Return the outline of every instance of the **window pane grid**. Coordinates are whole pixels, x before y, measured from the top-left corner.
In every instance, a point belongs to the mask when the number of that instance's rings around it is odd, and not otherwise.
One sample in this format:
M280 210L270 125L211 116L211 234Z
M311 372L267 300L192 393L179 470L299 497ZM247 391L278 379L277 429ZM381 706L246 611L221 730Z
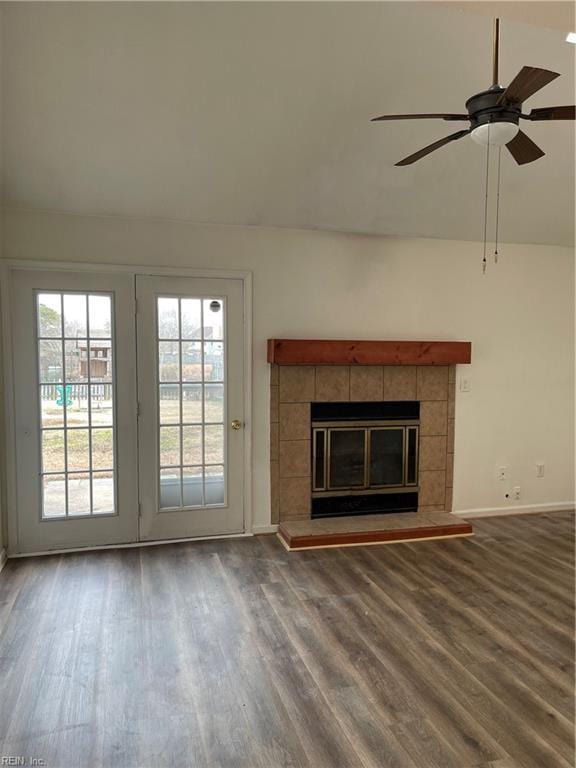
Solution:
M92 481L93 459L93 449L92 430L88 429L88 445L89 467L89 492L90 514L92 514L94 508L93 499L93 485ZM85 310L86 316L87 346L86 348L87 362L88 391L90 392L91 378L91 353L90 330L90 316L88 306L90 302L86 301L86 308ZM91 425L91 399L88 397L88 424Z
M94 469L92 474L103 474L110 473L114 471L112 467L108 468ZM82 469L69 469L66 474L71 475L86 474L88 470ZM44 476L54 476L64 474L60 471L54 470L49 470L41 473Z
M225 377L224 364L224 302L220 299L194 299L187 297L157 297L158 384L159 411L160 481L160 508L172 509L224 504L224 424L223 401ZM203 463L196 463L193 459L200 459Z
M206 418L205 409L205 391L206 393L204 376L205 372L205 354L204 331L204 303L200 302L200 315L201 321L200 325L201 331L201 365L200 372L202 387L201 411L202 415L202 437L203 459L204 455L206 442L205 427ZM206 487L205 470L203 467L202 476L202 506L205 506L206 500Z
M112 303L110 294L90 294L82 292L37 292L37 336L40 410L42 519L86 517L96 514L113 514L115 510L115 431L113 379Z
M182 319L181 302L178 298L177 305L178 329L177 335L179 340L178 343L178 348L179 354L178 358L179 366L179 381L181 382L183 378L182 369L182 357L183 353L181 337ZM181 385L179 385L178 391L180 395L178 401L179 423L180 449L180 455L179 466L182 467L183 463L183 438L182 415L182 406ZM180 501L179 505L183 506L183 472L180 470Z
M97 426L88 427L87 425L68 425L67 430L69 432L73 432L79 430L96 430L105 429L105 427ZM42 431L45 432L57 431L62 430L61 426L47 426L42 428Z
M64 469L65 507L64 514L68 517L70 503L69 502L68 464L68 450L67 427L67 395L66 397L67 389L64 383L62 390L62 402L64 426ZM66 366L65 368L66 357L65 353L66 345L64 341L60 341L62 360L61 366L62 376L62 381L65 382L66 378ZM63 337L65 332L64 327L63 295L60 293L61 333Z
M167 380L162 379L161 384L166 385L178 386L183 383L184 384L202 384L202 378L198 378L200 379L194 381L190 380L183 381L175 380ZM213 380L211 379L206 383L208 387L213 384L223 384L225 380Z
M81 340L86 340L86 333L83 333L79 335L53 336L46 336L38 335L37 338L38 341L52 341L56 340L61 341L70 341L75 342ZM96 338L92 335L90 339L95 342L106 341L110 341L110 336L100 336Z

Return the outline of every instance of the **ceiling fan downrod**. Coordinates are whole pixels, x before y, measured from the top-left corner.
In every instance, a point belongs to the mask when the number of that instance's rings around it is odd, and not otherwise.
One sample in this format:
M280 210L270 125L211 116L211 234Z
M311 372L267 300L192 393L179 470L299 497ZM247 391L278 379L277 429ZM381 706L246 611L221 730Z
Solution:
M493 68L492 87L495 88L499 87L499 48L500 26L500 19L495 17L494 22L493 49Z

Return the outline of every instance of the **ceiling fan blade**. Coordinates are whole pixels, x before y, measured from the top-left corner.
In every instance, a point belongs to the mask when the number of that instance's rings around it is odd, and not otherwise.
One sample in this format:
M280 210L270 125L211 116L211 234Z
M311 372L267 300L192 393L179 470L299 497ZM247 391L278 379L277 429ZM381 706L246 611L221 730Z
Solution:
M469 118L468 114L455 114L433 113L427 113L423 114L411 114L389 115L384 115L370 119L373 121L399 120L408 119L431 119L435 118L438 119L459 121L462 120L468 120Z
M520 130L514 138L506 146L514 158L517 164L521 165L529 163L534 161L545 155L545 154L527 135Z
M524 66L501 95L497 103L500 105L507 103L521 103L552 81L561 75L558 73L539 68Z
M527 116L522 116L526 119L539 121L544 120L576 120L576 106L555 106L553 107L549 107L533 109L531 111Z
M427 146L413 154L407 157L395 164L397 166L403 166L411 164L434 151L451 142L461 138L470 133L470 129L465 129L449 135Z

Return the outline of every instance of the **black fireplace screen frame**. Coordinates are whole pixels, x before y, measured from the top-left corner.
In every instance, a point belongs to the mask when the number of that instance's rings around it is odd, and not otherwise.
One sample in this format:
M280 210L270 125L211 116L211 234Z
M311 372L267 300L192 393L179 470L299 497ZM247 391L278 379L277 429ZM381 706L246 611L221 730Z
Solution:
M420 405L419 401L381 401L377 402L336 402L311 404L312 430L311 438L312 482L312 517L416 511L418 507L419 488L418 484ZM389 441L384 438L380 449L381 462L372 455L373 435L395 430L402 435L401 450L398 439ZM331 482L333 433L343 436L339 449L341 462L335 465L340 475L337 483ZM344 434L348 433L358 433L347 442Z

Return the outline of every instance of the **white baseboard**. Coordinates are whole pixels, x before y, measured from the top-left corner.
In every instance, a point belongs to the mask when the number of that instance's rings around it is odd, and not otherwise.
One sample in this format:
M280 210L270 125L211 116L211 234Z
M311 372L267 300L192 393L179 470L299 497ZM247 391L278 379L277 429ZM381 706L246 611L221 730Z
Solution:
M0 570L1 572L3 568L7 561L7 552L5 548L1 548L3 549L0 549Z
M475 518L532 514L550 512L554 512L571 511L575 509L576 502L573 501L569 502L561 502L497 508L485 508L461 510L452 511L453 515L460 516L464 518Z
M278 532L278 525L273 524L271 525L259 525L253 526L252 531L254 535L272 534Z

